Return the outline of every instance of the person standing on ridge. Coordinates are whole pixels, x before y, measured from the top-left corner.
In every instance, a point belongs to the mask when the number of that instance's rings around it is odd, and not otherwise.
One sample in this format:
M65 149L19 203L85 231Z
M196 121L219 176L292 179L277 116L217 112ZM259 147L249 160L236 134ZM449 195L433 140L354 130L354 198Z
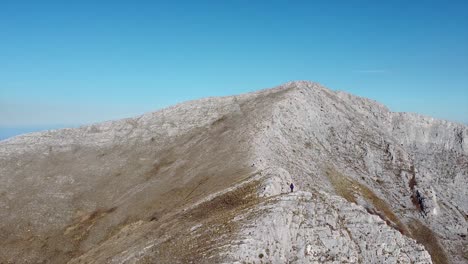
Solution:
M293 192L294 186L292 182L290 185L291 192Z

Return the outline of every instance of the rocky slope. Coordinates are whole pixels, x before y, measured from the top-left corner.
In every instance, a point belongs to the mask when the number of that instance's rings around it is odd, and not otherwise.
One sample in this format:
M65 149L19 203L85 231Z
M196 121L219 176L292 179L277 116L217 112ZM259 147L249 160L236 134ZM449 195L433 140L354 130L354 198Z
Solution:
M374 101L330 90L312 82L291 82L276 88L233 97L210 98L189 102L134 118L83 127L28 134L0 142L0 263L392 263L466 263L468 259L467 239L468 197L468 128L463 125L406 113L394 113ZM289 182L296 184L295 192L289 192Z

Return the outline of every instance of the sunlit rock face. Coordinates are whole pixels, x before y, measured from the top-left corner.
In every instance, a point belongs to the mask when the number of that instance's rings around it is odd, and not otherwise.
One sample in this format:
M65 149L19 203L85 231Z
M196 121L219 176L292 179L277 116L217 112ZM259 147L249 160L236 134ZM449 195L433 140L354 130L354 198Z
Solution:
M468 259L467 243L468 185L468 128L464 125L407 113L393 113L379 103L342 92L332 91L314 82L290 82L275 88L237 96L205 99L183 103L160 111L133 118L91 125L75 129L66 129L23 135L0 142L0 263L453 263L466 263ZM290 182L296 187L291 193Z

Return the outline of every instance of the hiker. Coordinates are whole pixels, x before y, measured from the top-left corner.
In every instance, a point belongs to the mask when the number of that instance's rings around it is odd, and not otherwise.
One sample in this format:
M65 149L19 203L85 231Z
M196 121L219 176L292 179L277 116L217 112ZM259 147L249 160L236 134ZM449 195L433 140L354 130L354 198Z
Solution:
M292 182L290 185L291 192L293 192L294 186Z

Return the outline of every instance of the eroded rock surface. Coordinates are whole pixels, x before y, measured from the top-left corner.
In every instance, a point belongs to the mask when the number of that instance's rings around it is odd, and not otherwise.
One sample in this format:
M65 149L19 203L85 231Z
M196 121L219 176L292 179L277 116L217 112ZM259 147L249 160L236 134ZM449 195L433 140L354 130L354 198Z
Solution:
M466 263L468 259L467 241L468 195L468 128L464 125L406 113L393 113L377 102L328 89L311 82L291 82L276 88L238 96L204 99L185 103L139 117L82 127L29 134L0 142L0 263L233 263ZM288 189L292 181L296 187L292 194Z

